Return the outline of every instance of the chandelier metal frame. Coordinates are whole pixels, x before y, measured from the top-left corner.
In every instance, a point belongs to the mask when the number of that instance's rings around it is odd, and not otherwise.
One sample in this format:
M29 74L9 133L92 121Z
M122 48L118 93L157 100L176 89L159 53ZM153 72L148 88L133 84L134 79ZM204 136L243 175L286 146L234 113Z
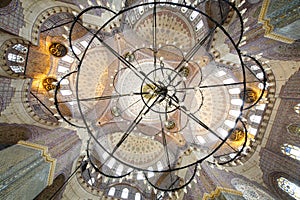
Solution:
M236 42L223 25L224 21L219 22L198 8L198 6L209 1L201 1L195 4L178 3L168 2L148 2L139 4L124 8L118 12L102 6L95 6L89 7L83 10L76 16L70 29L69 38L70 48L78 62L77 70L71 72L67 74L59 81L55 91L55 105L59 114L63 120L74 127L87 129L90 136L86 150L88 159L95 171L106 177L113 179L119 178L123 179L138 171L143 171L146 182L157 190L168 192L173 192L185 188L193 179L200 165L203 161L208 160L225 144L239 122L243 128L246 136L241 147L230 160L223 161L214 159L207 162L216 165L225 165L233 161L239 157L245 148L247 140L247 129L242 116L244 111L253 107L261 100L264 94L267 80L265 72L260 62L253 56L242 54L239 48L243 36L244 28L242 16L238 9L234 4L226 0L220 0L226 4L236 13L237 19L240 23L240 34ZM235 127L229 131L225 138L220 138L220 143L211 151L205 156L190 164L178 167L171 167L172 163L168 162L169 168L161 170L151 170L128 164L117 157L114 154L122 144L130 135L135 127L143 120L143 116L154 110L154 107L163 103L166 108L164 112L159 111L160 114L166 115L177 110L185 114L188 120L193 120L200 126L217 137L219 135L204 123L192 113L190 113L186 106L180 103L180 98L176 87L181 84L183 85L182 91L193 90L198 91L202 94L201 90L211 87L221 87L233 85L242 85L244 89L243 91L243 102L240 108L240 114L235 121ZM100 96L83 99L79 97L79 81L82 64L90 46L94 39L100 42L121 63L136 76L144 81L139 91L123 94L119 92L116 84L113 85L115 93L108 96ZM189 52L185 56L181 50L183 60L174 68L167 68L165 63L157 58L157 52L162 48L169 48L180 49L174 45L166 45L159 48L156 42L157 36L156 28L157 26L157 8L163 9L164 6L175 6L196 12L214 24L205 36L201 38ZM199 71L201 79L198 85L190 87L186 86L185 80L178 70L182 68L186 63L192 62L191 59L196 52L206 44L207 44L217 29L227 36L233 47L239 59L242 78L242 82L216 85L201 85L202 81L201 67L199 65ZM137 51L150 50L153 54L153 61L154 68L150 73L146 74L135 66L125 56L121 55L107 43L102 35L103 29L120 16L134 9L137 9L142 6L151 6L153 10L152 16L153 24L153 42L152 47L139 47L130 54L134 56ZM140 96L145 105L139 114L132 121L120 140L112 151L108 150L98 139L91 127L91 123L95 123L95 121L89 121L86 117L81 105L82 101L97 101L118 99L137 95L135 96ZM83 124L77 124L68 119L60 109L60 105L69 101L61 101L59 95L59 87L62 80L69 78L76 74L76 98L79 111L81 115ZM132 170L121 175L117 175L110 171L103 171L103 166L97 166L92 157L90 152L92 148L91 143L98 146L112 158L124 165L129 166ZM263 84L259 97L250 105L244 105L247 83L246 73L253 73L248 64L245 64L245 59L249 60L259 67L263 74L263 78L257 81ZM190 177L182 183L171 183L168 187L161 187L152 182L146 173L156 173L160 175L167 173L172 174L188 168L192 171ZM103 10L114 14L114 16L107 21L96 31L92 31L82 25L81 19L84 14L93 10ZM72 36L75 24L79 24L89 32L93 36L80 58L74 51L73 46ZM162 145L167 149L166 132L162 118L160 116L162 141ZM161 73L161 76L168 76L164 81L158 81L153 79L153 73ZM154 89L144 93L143 89L146 84L152 85ZM123 72L119 69L114 76L114 82L117 83L118 75ZM111 33L112 36L122 30L116 30ZM179 82L177 86L172 85L174 80ZM150 95L150 98L145 98L145 95ZM168 150L165 148L165 153L168 154ZM189 148L195 148L192 144ZM185 131L183 127L180 131ZM179 180L177 176L175 182ZM201 106L197 110L201 110Z

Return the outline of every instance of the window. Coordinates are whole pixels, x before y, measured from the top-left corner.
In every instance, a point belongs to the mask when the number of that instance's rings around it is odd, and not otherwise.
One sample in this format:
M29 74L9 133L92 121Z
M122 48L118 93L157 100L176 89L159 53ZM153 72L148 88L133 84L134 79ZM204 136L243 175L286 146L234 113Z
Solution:
M62 66L59 65L58 68L58 72L63 73L68 73L69 72L69 68Z
M234 79L230 78L223 81L224 84L228 84L235 83Z
M95 179L93 178L91 178L88 182L89 185L93 185L95 183Z
M114 158L111 158L108 163L107 166L110 168L112 168L114 165L116 161Z
M159 162L158 160L157 165L157 170L162 170L163 168L163 166L160 160Z
M135 196L135 200L141 200L141 194L140 193L136 193Z
M22 53L27 53L28 50L29 49L21 44L15 44L12 48Z
M232 105L238 105L239 106L243 104L243 100L239 99L232 99L231 102Z
M129 194L129 190L126 188L125 187L122 191L121 196L121 198L126 199L127 199Z
M206 143L205 139L201 136L197 135L199 136L196 137L199 143L201 144L205 144Z
M113 187L111 187L108 193L109 196L114 196L115 192L115 188Z
M222 71L218 71L215 75L215 76L220 77L226 75L226 72L221 70Z
M228 90L230 94L240 94L241 92L240 88L232 88Z
M204 25L203 21L201 19L196 26L196 31L200 30Z
M281 189L288 194L294 198L298 200L300 200L300 187L297 185L291 182L285 178L283 177L281 177L277 179L277 182L280 189Z
M148 171L149 170L147 178L155 177L154 176L155 174L154 173L153 171L152 173L153 169L152 167L148 167Z
M117 168L116 170L116 174L119 176L121 176L123 171L123 165L120 164Z
M300 161L300 148L296 146L287 144L284 144L281 148L282 153L291 157L292 158Z
M298 114L300 114L300 103L298 103L294 108L295 112Z
M251 115L250 117L250 121L254 122L255 123L259 124L262 118L261 116L255 115Z
M22 66L10 66L11 69L16 73L20 73L24 72L24 67Z
M195 11L193 11L190 16L190 20L193 21L194 21L194 20L199 14L199 12Z
M73 59L72 57L67 55L68 56L65 56L61 59L66 62L71 63L74 61L74 57Z
M22 63L26 60L22 57L22 56L11 53L9 53L8 56L8 60L13 62Z
M72 94L72 91L70 90L60 90L60 91L63 96L67 96Z

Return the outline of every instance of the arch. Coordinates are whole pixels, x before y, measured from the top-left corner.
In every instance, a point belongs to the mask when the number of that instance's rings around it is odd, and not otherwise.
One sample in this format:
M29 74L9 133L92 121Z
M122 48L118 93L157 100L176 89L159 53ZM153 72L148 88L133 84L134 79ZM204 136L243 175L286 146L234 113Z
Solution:
M2 0L0 3L0 8L3 8L9 5L12 1L13 0Z
M52 16L60 13L64 13L68 16L68 12L72 17L74 12L78 12L78 10L76 10L70 6L69 7L63 6L54 6L45 10L37 16L37 17L32 28L31 35L31 41L32 43L37 45L39 40L40 34L43 26L45 29L45 25L44 23Z
M298 200L300 199L300 187L296 184L281 176L282 177L277 178L277 183L279 188L281 189L289 195L294 198Z
M16 144L21 140L25 140L24 141L36 138L40 135L44 134L48 131L50 130L46 129L32 125L20 124L14 124L0 123L0 128L1 126L0 133L0 150L1 150L10 146Z
M300 183L298 179L291 176L291 175L281 172L274 172L270 174L269 179L269 183L275 194L281 198L282 199L295 200L295 199L299 200L300 198L300 197L296 198L295 198L288 193L293 191L290 190L292 189L286 188L288 185L289 184L294 184L295 187L299 187L300 185ZM299 196L299 191L298 194ZM284 184L286 185L283 185ZM289 190L291 191L288 191Z

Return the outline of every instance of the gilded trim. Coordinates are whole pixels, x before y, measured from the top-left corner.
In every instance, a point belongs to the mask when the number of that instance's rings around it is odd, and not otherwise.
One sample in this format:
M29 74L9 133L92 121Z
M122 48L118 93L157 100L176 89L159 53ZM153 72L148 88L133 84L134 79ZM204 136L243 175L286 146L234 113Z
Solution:
M54 177L54 173L56 165L56 159L51 157L51 156L48 152L48 147L41 145L26 141L24 141L22 140L17 143L20 145L21 145L35 149L40 150L42 151L42 155L44 158L46 162L50 163L50 170L48 176L48 185L51 185L53 183Z
M239 196L243 196L243 193L239 191L227 188L219 187L216 188L216 189L209 194L205 193L203 196L202 200L207 200L218 197L220 196L221 192L224 192L237 195Z
M266 19L265 17L269 6L270 0L264 0L262 4L262 7L259 15L258 22L263 23L263 27L265 30L265 34L264 36L268 38L276 40L282 42L290 44L294 42L294 40L284 36L277 34L273 32L274 28L270 23L270 19Z

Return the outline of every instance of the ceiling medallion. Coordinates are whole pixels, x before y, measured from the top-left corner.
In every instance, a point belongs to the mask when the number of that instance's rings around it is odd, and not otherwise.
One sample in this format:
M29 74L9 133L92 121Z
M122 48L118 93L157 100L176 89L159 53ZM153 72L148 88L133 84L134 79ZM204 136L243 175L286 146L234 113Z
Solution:
M54 88L59 88L57 87L56 86L57 80L54 78L48 77L44 79L43 78L42 84L45 90L48 91L56 89Z
M66 55L68 51L67 50L67 49L63 44L59 43L52 43L49 47L49 51L53 56L58 57L62 57Z
M244 98L246 103L253 103L257 100L258 96L257 92L254 89L250 88L246 88L244 93L244 91L243 90L240 94L240 98L242 99ZM243 96L244 94L245 96L245 97Z
M89 32L86 48L79 56L74 51L73 46L81 40L70 40L70 47L79 64L76 71L70 73L76 74L76 98L78 102L78 112L81 116L82 124L77 124L63 117L66 122L74 126L86 128L91 138L87 148L87 158L96 174L106 177L98 182L107 187L117 179L123 182L133 178L139 187L145 187L145 193L157 193L157 198L165 192L174 192L187 187L192 181L200 164L205 161L220 166L231 162L240 157L247 141L247 126L242 119L243 112L257 104L264 93L266 85L266 75L261 65L254 57L247 55L242 55L239 46L242 39L243 28L241 24L240 37L233 39L230 33L223 26L224 20L214 19L202 10L206 1L197 2L191 5L168 2L154 2L142 3L125 8L117 12L101 6L89 7L78 14L70 30L69 38L72 38L76 23L83 25L78 21L84 14L105 12L113 16L97 30ZM210 42L217 29L219 37L226 37L231 43L235 58L237 60L235 73L225 72L219 69L213 56L205 50L210 48ZM104 95L85 96L87 88L83 87L81 83L89 81L91 91L96 91L100 75L94 69L94 62L85 56L96 52L102 58L107 58L98 67L107 69L110 78L104 91ZM171 26L161 26L164 22L165 16L184 24L177 24L182 29L176 30ZM237 12L237 21L243 23L241 15L233 4L223 0L222 5ZM253 96L250 85L255 87L260 83L260 96ZM110 30L116 21L121 21L122 27L104 34L104 30ZM242 143L240 148L233 147L228 140L238 140ZM250 65L256 65L255 71L251 70ZM197 39L191 32L197 31ZM208 26L206 22L210 22L214 26ZM254 76L261 72L263 76ZM233 155L227 159L224 155ZM176 20L180 15L183 20ZM187 19L194 23L186 23ZM69 77L68 73L62 80ZM251 101L247 101L248 95Z

